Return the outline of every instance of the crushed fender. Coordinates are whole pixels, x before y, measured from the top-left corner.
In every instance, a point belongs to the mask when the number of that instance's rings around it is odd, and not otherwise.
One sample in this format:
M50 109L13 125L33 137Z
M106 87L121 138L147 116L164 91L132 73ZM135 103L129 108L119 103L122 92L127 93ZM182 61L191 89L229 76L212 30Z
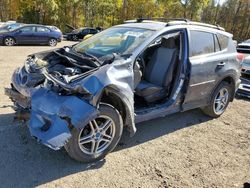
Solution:
M47 146L55 150L57 150L64 146L67 141L71 136L70 130L70 126L77 128L83 128L91 119L95 118L98 114L98 110L83 100L75 96L61 96L55 92L51 91L41 88L35 92L31 97L31 109L30 124L29 128L31 135L38 139L38 141Z

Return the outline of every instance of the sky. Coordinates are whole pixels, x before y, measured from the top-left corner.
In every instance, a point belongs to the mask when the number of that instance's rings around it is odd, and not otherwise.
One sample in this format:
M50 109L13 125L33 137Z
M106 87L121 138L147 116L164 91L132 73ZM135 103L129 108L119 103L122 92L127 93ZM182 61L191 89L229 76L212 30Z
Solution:
M218 1L219 2L221 6L223 4L228 0L213 0L215 1L215 5L217 5ZM181 0L182 3L185 4L186 0Z
M216 4L215 2L216 6L219 1L220 5L224 4L226 1L227 0L215 0Z

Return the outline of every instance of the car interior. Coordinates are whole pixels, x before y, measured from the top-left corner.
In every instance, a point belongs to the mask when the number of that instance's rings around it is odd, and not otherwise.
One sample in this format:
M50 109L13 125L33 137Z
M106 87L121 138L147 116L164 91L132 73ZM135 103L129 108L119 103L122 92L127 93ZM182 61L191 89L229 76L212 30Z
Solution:
M137 109L154 106L158 104L161 104L167 101L171 95L174 85L177 80L180 73L180 64L182 57L181 51L182 43L182 37L180 32L176 32L171 34L165 35L157 39L144 50L139 56L136 61L134 65L134 86L135 90L134 94L135 100L135 109Z

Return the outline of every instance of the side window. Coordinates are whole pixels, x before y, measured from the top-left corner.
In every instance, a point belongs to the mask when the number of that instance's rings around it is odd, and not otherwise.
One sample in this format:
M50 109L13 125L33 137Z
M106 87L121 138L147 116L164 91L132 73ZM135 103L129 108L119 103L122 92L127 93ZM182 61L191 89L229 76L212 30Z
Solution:
M228 46L229 38L228 37L221 34L217 34L217 35L221 49L222 50L226 49Z
M90 29L90 34L96 34L98 32L96 30L92 29Z
M34 30L34 27L26 27L19 29L23 32L21 33L27 33L34 32L35 28Z
M214 38L215 48L216 53L217 52L221 50L220 47L218 40L217 35L214 34Z
M37 32L42 33L47 33L51 31L47 28L43 27L37 27Z
M82 34L89 34L89 29L84 29L83 31L82 29Z
M213 53L214 51L214 38L212 33L205 32L199 31L190 31L191 36L190 39L190 45L189 43L190 49L190 56L194 56L206 54Z

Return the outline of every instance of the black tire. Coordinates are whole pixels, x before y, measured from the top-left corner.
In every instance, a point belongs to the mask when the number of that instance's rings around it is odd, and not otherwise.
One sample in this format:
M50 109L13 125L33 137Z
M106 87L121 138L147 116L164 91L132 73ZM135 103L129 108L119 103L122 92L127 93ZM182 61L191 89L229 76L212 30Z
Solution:
M12 37L8 37L4 38L4 44L7 46L14 46L16 42L14 38Z
M231 86L226 82L222 81L215 90L212 96L211 102L210 105L206 106L207 107L202 108L203 113L211 117L216 118L222 115L225 111L228 105L233 94L233 90ZM220 109L222 110L216 110L218 106L219 105L215 102L221 99L218 99L220 94L218 93L223 92L225 92L228 91L227 101L226 98L227 97L223 97L226 99L223 102L223 106L225 106Z
M92 135L90 129L89 133L86 133L86 132L90 126L90 123L87 125L82 129L81 130L73 128L71 132L72 136L69 140L67 144L66 143L65 148L70 157L76 160L77 161L87 163L94 162L104 158L105 156L115 148L119 141L121 137L123 129L123 122L121 116L117 110L113 107L107 104L101 104L99 109L100 113L99 116L95 119L97 123L98 122L98 118L103 116L112 119L111 126L114 127L114 132L111 140L109 144L106 149L97 154L86 154L87 149L85 150L82 149L82 146L80 146L79 140L83 134ZM84 143L86 144L84 145L91 144L90 148L92 148L93 141L88 143ZM90 138L92 139L96 138L95 137L95 136L90 136L95 138ZM83 136L87 137L86 135ZM105 133L106 135L106 130Z
M52 47L53 47L57 45L57 40L53 38L51 38L50 40L49 38L48 45Z

